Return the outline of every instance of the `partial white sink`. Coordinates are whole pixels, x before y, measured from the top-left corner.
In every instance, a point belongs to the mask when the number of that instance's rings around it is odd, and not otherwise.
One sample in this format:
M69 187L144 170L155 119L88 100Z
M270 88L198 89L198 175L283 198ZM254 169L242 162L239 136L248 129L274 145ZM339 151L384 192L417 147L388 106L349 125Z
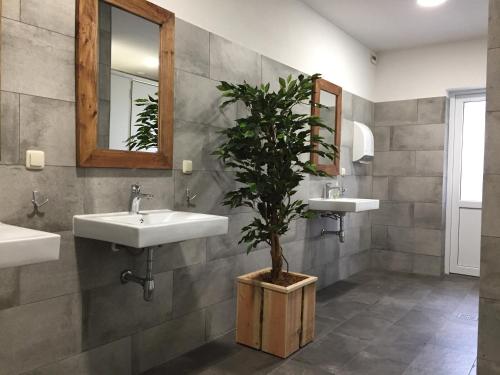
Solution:
M0 268L12 267L42 262L55 260L59 259L60 245L60 235L6 224L0 223Z
M379 200L372 199L350 198L338 198L334 199L318 198L311 198L308 202L310 210L320 211L341 212L356 212L379 209Z
M83 215L76 215L73 219L73 232L75 236L95 239L137 248L144 248L169 243L224 234L228 233L228 217L169 210L154 210L152 211L143 211L138 214L132 214L125 212Z

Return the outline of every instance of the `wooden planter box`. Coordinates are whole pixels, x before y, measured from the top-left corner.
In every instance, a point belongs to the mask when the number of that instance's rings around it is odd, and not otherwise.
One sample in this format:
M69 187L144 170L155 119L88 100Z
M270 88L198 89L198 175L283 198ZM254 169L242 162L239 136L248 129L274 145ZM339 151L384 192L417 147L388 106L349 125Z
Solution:
M288 287L280 286L257 280L257 276L270 270L264 269L238 277L237 282L237 306L236 339L238 343L284 358L288 356L313 340L315 325L316 277L296 273L292 273L306 278Z

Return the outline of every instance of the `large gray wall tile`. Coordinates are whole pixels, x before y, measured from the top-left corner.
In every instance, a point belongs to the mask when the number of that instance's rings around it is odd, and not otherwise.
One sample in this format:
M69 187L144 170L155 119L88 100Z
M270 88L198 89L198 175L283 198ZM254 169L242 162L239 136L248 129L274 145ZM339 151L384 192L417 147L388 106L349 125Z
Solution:
M441 230L417 228L410 228L404 227L391 226L387 227L388 232L387 239L387 249L391 250L425 255L429 255L437 257L442 255L442 234Z
M432 98L426 98L418 100L418 124L431 124L444 123L446 119L447 99L446 97L436 97Z
M393 201L427 202L432 203L436 203L441 202L442 196L442 178L438 177L389 177L389 199Z
M374 148L375 152L382 151L389 151L390 149L390 145L391 137L390 135L391 131L391 127L376 127L373 129L374 141Z
M500 48L488 50L487 65L487 86L486 91L487 97L487 101L486 105L487 111L500 111Z
M142 372L165 362L202 344L205 339L205 310L200 310L190 314L143 331L133 337L133 348L134 354L137 364L137 371Z
M342 95L342 117L348 120L352 121L353 119L353 94L345 90L343 90Z
M1 97L1 116L0 139L0 164L15 164L19 163L19 144L20 138L19 131L19 95L17 94L4 91L0 93Z
M175 83L175 119L198 123L210 124L214 126L225 127L232 125L236 115L236 106L229 106L222 110L218 108L222 101L220 92L216 87L218 83L210 79L189 73L180 70L176 70Z
M132 375L131 362L131 338L128 337L123 339L113 342L68 358L50 365L44 366L33 371L26 373L26 375L62 375L73 374L84 375L111 374Z
M375 125L378 126L401 125L415 124L418 120L418 100L405 100L403 101L383 102L375 104Z
M210 45L209 44L209 32L176 17L175 32L175 68L188 72L204 76L208 78L210 73L209 64Z
M202 238L163 245L162 247L155 250L155 257L154 272L164 272L197 264L204 263L206 259L206 246L207 240L206 238ZM141 261L145 264L146 262L146 254L143 254Z
M375 199L384 200L388 200L389 198L389 177L373 177L372 196Z
M383 250L372 250L372 267L382 269L393 271L404 272L412 272L413 262L413 254Z
M234 329L236 316L236 299L230 299L210 306L206 310L206 337L207 341L212 340Z
M432 229L419 228L415 228L415 252L419 254L436 256L436 257L445 255L444 254L443 238L444 234L442 230Z
M205 264L196 265L180 269L174 270L174 299L173 304L174 316L180 316L190 312L195 311L213 304L219 302L232 298L234 286L235 268L235 258L223 258L225 259L215 260Z
M433 124L429 125L423 125L399 127L394 127L392 131L391 140L391 150L441 150L444 148L445 134L445 126L442 124Z
M339 265L339 275L340 279L344 279L350 276L365 270L370 267L371 263L371 252L367 250L363 252L358 253L352 256L340 258Z
M47 167L42 171L28 171L23 167L17 166L5 167L0 168L0 191L8 192L10 199L4 199L0 216L1 222L54 232L72 229L72 215L83 213L82 190L82 184L75 168L57 167ZM38 190L50 200L40 211L44 214L34 215L31 197L33 190Z
M374 104L367 100L356 95L352 95L352 103L353 121L360 122L368 126L372 126L374 122Z
M500 175L485 175L483 181L484 181L483 194L482 223L482 234L488 236L500 237L500 217L498 213L500 209Z
M229 216L228 233L223 235L214 236L207 238L207 259L210 260L218 259L246 252L247 247L246 243L238 244L242 236L241 229L252 221L255 216L255 213L241 213Z
M270 82L270 91L278 91L280 88L279 81L278 81L280 77L286 79L290 74L294 80L302 73L295 69L270 58L262 56L262 83L266 84Z
M484 157L484 172L487 174L500 174L500 154L498 150L500 149L500 112L486 112L486 131Z
M93 213L114 212L128 210L128 205L130 194L131 185L137 183L142 186L142 192L155 195L152 199L142 199L141 204L141 210L156 209L172 209L174 205L174 183L172 175L173 171L150 170L112 169L85 169L84 189L84 204L86 213Z
M488 47L489 49L500 48L500 3L496 0L490 0L489 3L489 16Z
M20 158L24 163L26 150L31 149L44 150L46 158L46 165L63 166L76 166L75 127L75 104L72 102L61 101L31 96L21 95L20 100Z
M387 248L387 244L388 226L382 225L373 225L372 228L372 237L371 235L372 241L372 248L382 249L386 249Z
M481 243L481 267L480 265L481 272L480 293L481 297L491 299L500 300L500 238L492 237L482 236Z
M341 145L347 147L352 148L353 144L354 123L351 121L344 118L342 118L341 127Z
M81 351L82 313L81 295L73 294L32 304L24 305L0 311L0 345L2 349L0 353L1 373L6 374L16 374L31 370L44 364L56 361L77 353Z
M210 78L218 81L223 80L239 84L246 80L249 84L258 85L261 83L261 56L257 53L237 44L216 35L210 33Z
M416 174L420 176L443 176L444 166L444 151L416 151Z
M6 19L2 23L2 79L1 84L2 90L69 101L75 101L75 68L74 64L75 44L74 38L21 23Z
M480 357L485 360L494 361L498 361L498 354L500 351L500 302L492 299L480 298L479 307L479 327L478 350Z
M179 120L175 121L174 134L174 169L178 169L182 170L182 166L183 160L191 160L193 164L193 170L199 170L216 169L212 167L216 165L216 161L215 156L210 155L214 150L208 149L209 145L209 126L207 125ZM223 169L220 165L218 169Z
M175 171L175 202L174 207L176 210L209 213L226 215L243 211L248 211L248 209L242 208L233 210L229 207L220 205L224 199L224 195L237 187L233 177L230 173L214 171L196 171L189 175L182 174L182 171ZM197 197L192 201L189 208L186 201L185 192L186 188L190 188L191 194L197 194Z
M414 151L391 151L389 152L377 152L374 158L373 167L373 176L410 176L415 174L416 164L416 156Z
M386 225L392 225L403 226L408 227L413 225L413 203L397 202L380 202L380 206L379 210L372 211L371 215L373 224Z
M28 24L36 26L70 36L75 36L75 24L74 20L75 14L75 1L59 0L46 1L40 0L21 0L21 21Z
M46 262L38 264L28 265L21 267L19 273L20 302L24 304L51 298L80 291L107 285L119 283L119 275L124 269L131 268L133 258L127 251L114 252L110 250L110 243L74 237L71 231L59 233L61 237L60 256L57 261Z
M19 300L19 268L7 268L5 269L0 269L0 310L12 307L18 304Z
M90 290L88 294L88 305L86 315L87 319L84 336L84 342L85 348L92 348L135 333L166 321L171 318L172 306L173 272L167 272L155 275L155 288L153 301L143 301L143 289L135 283L113 285Z
M437 256L431 256L418 254L414 254L413 259L412 272L423 275L440 276L443 272L442 262L443 258L441 256L435 257Z
M437 229L442 229L442 205L433 203L419 203L415 203L414 210L414 220L415 226L420 228Z
M500 373L500 362L489 361L479 358L477 364L477 374L486 375L499 375Z

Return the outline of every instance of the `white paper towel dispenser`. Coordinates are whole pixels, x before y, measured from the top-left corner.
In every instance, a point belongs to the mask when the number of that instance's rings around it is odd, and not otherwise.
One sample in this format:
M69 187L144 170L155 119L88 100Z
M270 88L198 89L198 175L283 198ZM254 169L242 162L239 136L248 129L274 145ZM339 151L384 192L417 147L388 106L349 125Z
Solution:
M374 139L372 131L365 125L358 122L354 122L353 143L353 162L357 162L361 163L366 164L372 161L374 157Z

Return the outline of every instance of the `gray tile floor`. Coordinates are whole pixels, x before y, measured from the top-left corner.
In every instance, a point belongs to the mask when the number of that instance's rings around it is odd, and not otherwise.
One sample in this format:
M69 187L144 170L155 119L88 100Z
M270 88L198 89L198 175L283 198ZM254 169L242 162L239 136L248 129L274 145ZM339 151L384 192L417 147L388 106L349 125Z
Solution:
M449 276L442 279L438 278L370 270L356 275L320 291L317 298L316 340L285 360L235 344L234 332L207 344L146 373L147 375L174 374L203 374L207 375L224 374L304 374L336 374L389 375L393 374L414 375L475 375L478 304L478 279L458 276Z

